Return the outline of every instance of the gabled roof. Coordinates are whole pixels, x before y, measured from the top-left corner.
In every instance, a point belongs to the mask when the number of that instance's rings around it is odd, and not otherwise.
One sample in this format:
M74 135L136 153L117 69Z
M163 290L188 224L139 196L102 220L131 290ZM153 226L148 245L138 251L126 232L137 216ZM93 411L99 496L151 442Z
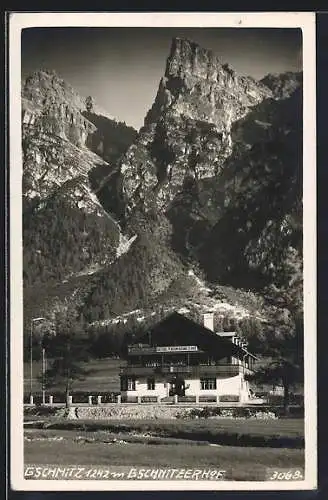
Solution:
M136 341L142 343L159 346L172 345L196 345L201 349L208 352L214 352L219 353L223 357L232 355L238 357L248 354L252 356L246 349L234 344L229 340L219 335L200 324L176 312L173 312L149 330L149 332L140 336Z

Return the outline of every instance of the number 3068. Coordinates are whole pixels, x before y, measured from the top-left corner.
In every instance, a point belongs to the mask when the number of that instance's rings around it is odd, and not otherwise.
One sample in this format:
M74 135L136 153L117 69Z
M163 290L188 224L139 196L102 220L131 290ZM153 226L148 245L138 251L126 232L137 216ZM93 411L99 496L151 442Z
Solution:
M269 476L269 480L286 480L284 481L293 480L302 480L303 478L303 473L301 470L297 469L293 469L289 470L271 470Z

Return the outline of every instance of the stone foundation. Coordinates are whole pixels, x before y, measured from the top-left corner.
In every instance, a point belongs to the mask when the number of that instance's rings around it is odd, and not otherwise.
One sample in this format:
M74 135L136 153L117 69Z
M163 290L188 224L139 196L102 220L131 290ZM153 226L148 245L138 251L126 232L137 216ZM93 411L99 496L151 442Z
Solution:
M140 405L128 404L126 405L113 405L86 407L71 407L69 412L66 418L70 419L93 420L147 420L178 419L219 418L237 418L268 419L277 418L276 412L269 407L255 408L257 407L227 407L223 408L215 405L202 407L202 406L163 406L149 404L147 405Z
M189 408L185 407L168 406L164 405L163 406L155 405L136 405L131 404L127 405L96 406L90 407L76 407L69 416L74 414L73 418L86 419L134 419L173 419L185 412Z

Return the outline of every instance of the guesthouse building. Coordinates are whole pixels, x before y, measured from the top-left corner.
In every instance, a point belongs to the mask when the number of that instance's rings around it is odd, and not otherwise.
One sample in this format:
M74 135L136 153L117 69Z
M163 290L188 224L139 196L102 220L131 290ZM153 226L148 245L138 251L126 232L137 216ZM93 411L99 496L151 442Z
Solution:
M126 365L121 367L120 373L122 401L148 402L153 401L161 402L172 400L178 401L203 402L234 402L247 403L250 397L249 382L244 378L246 374L252 373L253 368L256 357L248 351L246 341L234 332L214 332L214 316L211 312L204 315L203 324L198 323L178 313L174 312L157 324L133 344L128 346L126 360Z

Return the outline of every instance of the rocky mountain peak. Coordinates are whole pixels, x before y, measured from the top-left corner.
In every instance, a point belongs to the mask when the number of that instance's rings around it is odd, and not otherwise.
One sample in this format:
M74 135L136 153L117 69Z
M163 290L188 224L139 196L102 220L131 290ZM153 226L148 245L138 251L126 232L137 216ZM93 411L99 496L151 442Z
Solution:
M85 108L85 101L68 83L58 76L56 71L44 69L35 72L26 78L22 86L22 97L33 103L36 108L41 108L47 105L54 104L58 105L64 103L79 111L83 111Z
M223 63L220 57L210 49L204 48L197 43L188 39L174 38L172 41L170 53L166 63L165 78L177 78L195 81L198 79L204 79L215 84L227 84L232 87L234 83L244 84L248 82L249 86L255 86L263 92L269 95L270 91L265 86L249 77L245 77L238 75L235 69L228 63Z
M76 146L85 145L89 135L96 131L96 127L81 114L85 109L85 99L78 94L72 87L57 75L55 71L49 70L40 70L27 77L22 86L22 113L23 131L24 135L30 135L31 130L27 130L30 126L36 132L43 134L50 134L69 141Z
M271 90L273 95L276 99L285 99L291 96L295 91L301 87L302 83L302 72L286 72L281 74L275 73L271 73L266 76L260 81Z
M139 209L143 211L168 212L177 193L184 191L186 183L190 186L190 180L197 184L204 179L212 177L217 174L232 151L232 141L231 134L232 124L246 115L250 109L262 102L273 97L270 89L252 78L239 75L229 64L222 64L218 56L211 51L185 39L174 38L166 64L165 73L160 82L155 100L145 119L144 127L140 131L139 136L123 158L120 165L122 193L127 201L127 213Z
M165 74L161 80L154 105L146 117L145 125L157 119L159 114L166 112L172 115L176 114L185 115L198 120L208 121L216 125L220 131L229 130L232 122L246 114L249 107L257 104L266 98L273 97L270 89L262 83L256 81L252 78L239 75L227 62L223 64L217 55L211 50L205 49L196 43L186 39L174 38L172 42L170 54L167 60Z
M196 70L195 76L199 77L202 76L205 78L214 77L214 70L212 74L209 70L214 69L220 66L219 58L209 49L205 49L196 43L187 39L175 38L172 41L170 54L167 60L165 75L165 77L178 77L182 78L187 75Z

